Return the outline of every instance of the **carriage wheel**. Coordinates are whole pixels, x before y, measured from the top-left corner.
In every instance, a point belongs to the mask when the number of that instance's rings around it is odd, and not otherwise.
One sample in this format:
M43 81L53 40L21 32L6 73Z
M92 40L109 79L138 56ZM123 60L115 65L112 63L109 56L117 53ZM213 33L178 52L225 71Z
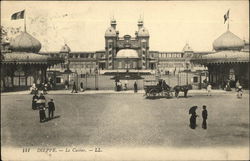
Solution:
M173 92L168 91L166 92L165 93L166 98L169 98L173 96L172 93Z
M155 97L157 93L155 93L157 92L153 89L149 91L149 95L152 96L154 96Z
M173 97L173 94L170 90L169 92L169 96L172 97Z

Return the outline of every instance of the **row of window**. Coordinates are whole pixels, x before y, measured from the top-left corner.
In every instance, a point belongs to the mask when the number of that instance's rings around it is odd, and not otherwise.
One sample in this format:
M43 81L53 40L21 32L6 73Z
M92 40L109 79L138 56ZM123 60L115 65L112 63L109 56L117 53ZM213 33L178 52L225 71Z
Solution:
M159 53L159 57L162 58L178 58L182 57L182 53Z
M96 57L95 53L86 53L82 54L69 54L69 58L95 58ZM63 55L61 54L49 54L50 57L59 57L63 58Z
M70 53L69 58L95 58L95 54L93 53L88 53L86 54L71 54Z
M92 64L69 64L69 67L72 68L95 68L96 66L96 64L94 63Z
M184 64L182 63L163 63L159 64L159 67L184 67Z

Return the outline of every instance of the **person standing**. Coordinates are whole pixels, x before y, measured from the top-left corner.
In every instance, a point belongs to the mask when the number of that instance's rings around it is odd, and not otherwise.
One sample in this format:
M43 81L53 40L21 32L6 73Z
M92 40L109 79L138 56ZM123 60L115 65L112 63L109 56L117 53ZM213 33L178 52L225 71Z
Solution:
M77 90L76 83L74 81L73 86L71 93L76 92L74 93L78 93Z
M48 89L48 85L46 81L43 88L43 93L45 94L49 94L47 93Z
M49 119L53 118L54 116L55 106L52 98L48 103L48 115Z
M194 106L190 108L189 113L190 115L191 113L190 122L190 127L191 129L195 129L196 127L196 117L198 117L198 115L196 115L196 109L199 107L196 106Z
M80 85L80 91L83 92L84 91L83 82L81 82Z
M46 100L43 94L41 93L38 99L37 103L39 108L39 112L40 122L42 122L46 121L46 116L45 112L46 108L45 110Z
M242 86L240 84L237 89L237 98L242 98L243 92Z
M135 80L134 85L134 93L137 93L137 82Z
M45 107L46 103L46 100L43 94L41 92L39 98L38 96L38 101L37 102L38 106L42 106L41 105Z
M32 109L35 110L37 109L37 105L38 97L36 93L35 93L32 99Z
M208 84L207 89L207 96L211 96L211 92L212 88L211 84Z
M206 108L205 104L204 106L203 104L202 119L203 117L202 127L203 129L207 129L207 122L206 122L208 114Z
M69 84L68 80L66 80L65 83L65 90L68 90Z
M127 90L128 88L128 80L125 80L124 83L124 90Z

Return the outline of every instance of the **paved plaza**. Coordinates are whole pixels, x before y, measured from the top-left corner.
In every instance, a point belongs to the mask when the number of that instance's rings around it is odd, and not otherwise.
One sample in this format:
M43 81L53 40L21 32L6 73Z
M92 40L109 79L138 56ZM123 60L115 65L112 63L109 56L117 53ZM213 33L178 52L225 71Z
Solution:
M192 92L188 98L178 98L167 99L163 98L159 99L145 99L142 93L135 94L129 93L114 94L114 92L103 94L50 94L46 95L46 100L53 98L56 104L55 119L49 121L44 123L39 123L39 111L31 109L31 101L32 95L24 94L2 94L1 99L1 116L2 146L61 146L78 145L119 146L129 147L140 146L181 147L202 147L235 146L248 146L249 139L249 95L245 92L242 99L237 99L234 92L218 92L209 97L204 94ZM194 105L199 106L196 113L200 116L197 120L198 127L194 130L189 128L189 118L188 109ZM208 129L204 131L201 127L202 118L201 117L201 105L207 105L208 115Z

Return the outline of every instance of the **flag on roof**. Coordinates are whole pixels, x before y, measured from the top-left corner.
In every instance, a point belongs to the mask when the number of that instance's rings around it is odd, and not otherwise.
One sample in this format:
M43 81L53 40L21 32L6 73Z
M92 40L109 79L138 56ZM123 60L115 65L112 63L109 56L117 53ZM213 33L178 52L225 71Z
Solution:
M229 18L229 9L226 14L224 16L224 25L225 23Z
M13 14L12 13L11 20L25 19L24 18L25 10L19 12L17 12Z

